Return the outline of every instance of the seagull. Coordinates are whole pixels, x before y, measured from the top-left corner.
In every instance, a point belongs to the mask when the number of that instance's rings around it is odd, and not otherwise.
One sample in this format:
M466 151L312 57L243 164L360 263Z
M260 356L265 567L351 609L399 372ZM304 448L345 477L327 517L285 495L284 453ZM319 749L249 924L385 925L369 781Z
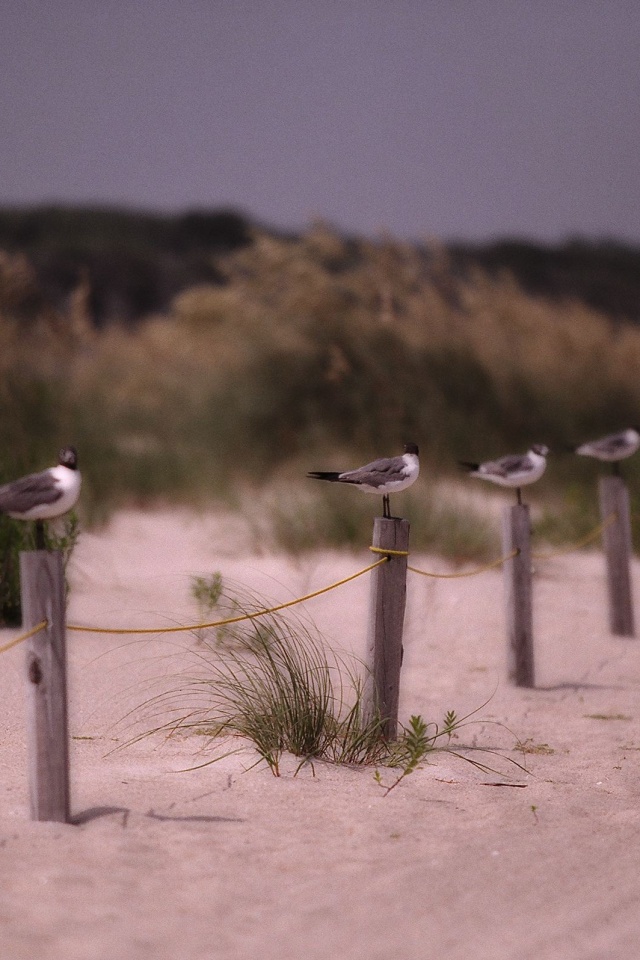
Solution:
M57 465L41 472L28 475L0 487L0 512L16 519L36 522L36 545L39 550L44 548L44 521L60 516L72 509L79 496L81 484L81 475L78 469L78 459L76 447L68 446L60 451Z
M488 461L480 464L463 461L459 461L460 466L470 471L470 475L488 480L502 486L516 488L517 492L517 503L521 505L521 486L530 484L538 480L544 472L546 467L546 458L550 449L544 444L534 444L525 455L508 455L493 461Z
M573 452L579 455L591 457L604 462L609 462L613 464L613 470L614 474L619 474L619 461L631 456L640 448L640 432L634 428L629 428L620 432L608 435L600 439L585 443L575 448Z
M359 468L350 471L340 472L314 471L308 473L308 477L333 482L341 482L351 484L366 492L383 496L383 517L391 519L389 499L389 494L403 490L412 485L418 477L419 471L418 445L411 443L407 443L401 456L377 459Z

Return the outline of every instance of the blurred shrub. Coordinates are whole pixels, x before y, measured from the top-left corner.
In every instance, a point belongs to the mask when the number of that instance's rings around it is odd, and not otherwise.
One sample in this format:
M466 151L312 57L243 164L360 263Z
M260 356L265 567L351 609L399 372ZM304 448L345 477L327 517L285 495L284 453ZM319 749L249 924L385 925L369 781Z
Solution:
M554 449L640 421L640 332L634 325L616 323L577 300L556 301L525 292L513 275L458 263L441 247L344 237L317 223L301 238L279 237L258 230L235 233L234 250L216 259L216 282L202 279L175 295L168 310L132 328L114 322L96 331L90 277L80 277L63 307L42 306L28 262L16 252L0 256L0 442L11 476L51 461L61 444L76 443L85 480L81 508L90 520L105 517L114 504L223 499L237 503L237 485L262 487L287 463L299 464L301 482L307 468L353 467L375 456L396 453L406 439L419 443L426 475L452 475L457 459L483 459L527 448L532 441L546 442ZM591 484L597 467L574 458L555 458L533 497ZM190 224L211 241L209 221ZM177 250L185 241L178 228L171 241ZM635 479L639 468L631 461L627 472ZM347 520L335 524L349 537Z

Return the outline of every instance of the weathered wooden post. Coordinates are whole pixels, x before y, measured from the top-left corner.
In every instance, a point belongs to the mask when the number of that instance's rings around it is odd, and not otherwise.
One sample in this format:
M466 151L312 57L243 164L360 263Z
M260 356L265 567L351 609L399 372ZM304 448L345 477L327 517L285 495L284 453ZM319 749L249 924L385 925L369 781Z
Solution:
M366 660L368 670L365 688L365 702L370 715L378 714L383 719L383 731L386 739L395 739L397 734L400 676L403 653L402 637L406 598L406 578L410 523L405 519L376 517L374 521L373 546L378 550L390 550L389 560L372 571L371 578Z
M528 505L519 503L510 507L505 507L503 513L503 552L508 558L504 564L504 576L508 649L508 677L516 686L534 687L534 661L532 615L532 589L530 535L530 515Z
M45 620L48 626L27 641L26 667L27 679L27 734L31 820L69 822L70 809L65 624L65 586L61 551L38 550L20 553L20 565L23 624L27 629Z
M620 475L602 476L599 481L599 492L600 510L603 527L603 543L606 560L609 604L609 619L611 632L616 635L633 636L635 632L630 567L632 548L630 506L628 488Z

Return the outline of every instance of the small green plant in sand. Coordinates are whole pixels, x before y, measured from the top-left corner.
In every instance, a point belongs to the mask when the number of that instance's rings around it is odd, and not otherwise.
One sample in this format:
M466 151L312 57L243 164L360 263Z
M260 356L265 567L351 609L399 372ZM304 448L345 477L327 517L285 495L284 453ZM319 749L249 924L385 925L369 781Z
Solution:
M197 603L198 617L201 622L208 618L213 612L220 600L223 589L223 582L221 573L217 571L207 577L203 576L192 576L191 581L191 594ZM206 634L206 627L197 631L198 639L203 640Z
M219 572L215 572L208 577L197 576L192 577L191 586L191 592L193 597L198 602L200 613L204 616L211 612L215 607L220 599L223 587L222 575Z
M243 602L226 589L221 572L217 571L207 576L192 576L190 592L197 605L199 623L194 632L200 642L207 641L217 648L232 646L246 646L246 633L243 628L242 619L246 613L246 608ZM239 626L237 620L241 621Z
M390 785L385 786L378 770L374 777L379 784L385 787L385 796L407 776L415 771L428 752L435 750L438 739L444 736L448 744L458 724L458 720L455 711L451 710L446 712L442 730L435 724L430 725L419 715L412 715L408 726L404 728L400 737L390 748L390 759L393 765L401 768L401 773Z
M472 750L504 759L502 755L492 748L464 747L453 747L451 741L459 736L459 732L487 703L463 717L459 717L453 709L445 713L441 726L435 722L426 722L421 715L412 715L408 726L403 728L398 739L388 745L387 766L399 769L401 773L387 785L378 769L374 774L375 780L385 789L385 796L408 776L415 771L428 755L440 752L446 752L470 763L478 770L485 773L497 773L496 769L468 754ZM507 758L508 762L525 773L527 768L511 758Z
M446 713L442 725L428 723L415 715L396 741L385 738L383 720L368 704L358 662L328 650L313 627L299 615L281 612L257 615L267 604L233 598L236 609L242 608L248 619L234 625L234 645L207 642L191 653L194 668L180 675L175 686L144 703L145 721L158 721L136 738L159 732L172 736L191 733L205 736L214 755L197 766L206 766L237 750L228 740L236 737L250 742L275 776L280 776L282 756L287 752L300 759L296 772L306 763L321 761L339 764L385 766L402 771L386 793L417 768L426 755L435 751L447 751L461 757L470 747L451 748L451 740L474 714L459 718L453 710ZM487 766L467 757L478 769L489 770Z

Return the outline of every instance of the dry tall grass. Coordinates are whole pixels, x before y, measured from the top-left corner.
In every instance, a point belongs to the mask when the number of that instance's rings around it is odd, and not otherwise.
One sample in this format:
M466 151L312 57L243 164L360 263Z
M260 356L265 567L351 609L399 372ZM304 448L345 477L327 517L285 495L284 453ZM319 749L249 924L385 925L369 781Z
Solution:
M88 311L88 292L80 284L65 313L38 312L31 297L29 266L21 257L0 256L0 436L5 476L49 461L59 443L72 441L80 447L86 479L84 506L94 517L123 501L234 499L236 484L262 486L287 465L296 465L301 481L307 468L356 465L370 456L395 452L406 438L418 442L428 473L446 477L454 472L456 459L489 458L542 440L554 448L640 421L640 331L634 326L616 324L578 302L554 302L526 295L510 276L457 276L443 249L382 240L344 239L319 223L297 241L256 232L253 243L229 256L224 264L226 285L189 288L176 298L168 315L150 317L135 330L112 325L97 332ZM539 486L541 497L569 494L578 503L580 486L594 478L592 465L557 457Z

